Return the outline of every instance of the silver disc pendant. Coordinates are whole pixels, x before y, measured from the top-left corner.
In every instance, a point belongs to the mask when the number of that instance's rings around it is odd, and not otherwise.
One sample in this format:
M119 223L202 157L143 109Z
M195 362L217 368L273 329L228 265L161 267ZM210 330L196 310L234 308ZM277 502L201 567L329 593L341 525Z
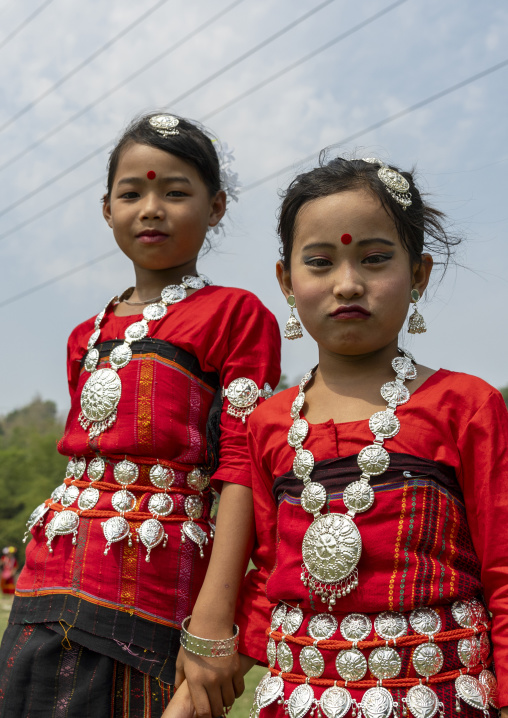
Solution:
M389 410L385 410L383 411L377 412L372 415L369 420L369 427L373 434L384 439L392 438L400 431L400 422L394 412Z
M267 707L278 699L283 695L284 687L283 679L279 676L272 676L268 673L261 681L256 689L255 698L257 705L260 710Z
M120 513L129 512L133 510L136 504L136 499L133 493L124 489L114 493L111 499L111 503L114 509Z
M162 542L165 549L167 543L168 537L161 522L154 518L145 520L137 530L138 539L147 548L146 562L150 562L150 552Z
M299 661L302 669L306 676L311 677L320 677L323 673L325 669L325 665L323 657L317 647L313 646L304 646L300 652Z
M124 367L131 361L132 357L132 351L129 345L130 344L124 343L113 348L110 354L109 360L112 366L116 371Z
M367 690L364 694L360 705L363 713L366 718L389 718L393 710L393 700L391 695L388 690L380 686L376 686Z
M186 481L188 486L199 491L202 491L208 487L210 482L209 476L199 468L196 468L187 474Z
M99 490L93 487L88 487L80 494L78 501L78 508L83 511L93 509L97 503L99 499L100 494Z
M346 681L355 681L362 680L367 671L367 661L362 652L355 648L342 650L338 654L336 660L336 669L340 677Z
M105 315L106 311L106 309L108 307L112 300L110 300L106 306L106 308L102 310L99 313L96 317L94 323L95 329L98 329Z
M371 672L376 678L382 680L392 678L398 675L401 669L402 663L401 659L396 650L388 646L381 646L371 651L368 661L368 665Z
M52 532L57 535L65 535L76 532L80 521L79 516L73 511L62 511L55 517L55 521L52 528ZM72 543L75 543L74 539Z
M312 688L309 684L304 683L298 686L293 691L287 702L288 710L290 718L303 718L308 713L314 702L314 692Z
M410 393L407 387L402 382L395 380L396 381L387 382L382 386L380 391L382 398L390 404L401 405L407 403L410 397Z
M75 458L71 458L68 463L66 468L65 477L68 478L74 478L74 471L76 463L76 462Z
M497 680L493 673L489 670L485 669L479 674L478 678L480 682L486 690L488 698L489 704L496 709L500 708L498 696L498 687Z
M93 346L87 353L84 364L85 370L91 373L95 371L100 357L99 350Z
M139 474L139 469L136 464L128 460L123 460L115 465L114 470L114 477L117 482L118 483L123 486L131 485L137 481Z
M488 700L487 691L484 685L477 679L470 675L464 674L457 677L455 681L455 688L458 696L469 705L479 710L483 711L487 709L488 705Z
M465 667L469 668L477 665L480 660L480 647L479 642L475 635L470 637L464 638L459 640L457 646L457 650L460 661Z
M361 556L362 544L360 533L351 519L346 515L331 513L320 517L312 523L305 533L302 545L302 555L305 566L312 577L324 583L336 583L351 574L356 567Z
M293 424L290 428L288 434L288 443L291 447L296 449L300 446L307 436L309 427L307 420L300 418L295 419Z
M358 453L357 462L362 471L366 474L373 476L380 475L386 471L390 463L390 457L387 451L383 447L376 444L372 444L365 447Z
M327 718L342 718L348 713L352 702L350 692L344 688L336 686L332 686L324 691L319 701L321 709Z
M174 503L172 498L166 494L155 494L150 497L148 504L148 510L156 516L166 516L172 513L174 507Z
M397 374L407 380L412 380L416 378L417 374L416 368L411 360L405 356L397 356L392 361L392 367Z
M343 493L343 499L344 503L349 510L358 513L362 513L371 508L374 502L375 498L374 490L367 481L358 480L350 483L345 489Z
M475 624L475 617L470 603L465 601L457 600L452 605L451 609L454 620L463 628L472 628Z
M284 604L280 604L275 607L272 613L271 620L271 630L276 631L280 626L287 612L287 606Z
M277 650L277 648L274 638L269 638L266 651L268 663L272 668L275 666Z
M143 317L148 321L157 321L164 317L167 311L166 305L162 303L153 303L146 306L143 310Z
M324 640L329 639L336 633L338 626L338 622L334 615L322 613L316 615L311 618L307 626L307 634L315 640Z
M96 457L89 463L88 468L87 474L91 482L99 481L103 476L105 471L105 461L100 457Z
M129 542L131 534L129 524L126 519L121 516L114 516L102 523L103 534L107 542L104 554L106 556L112 543L118 542L128 537L129 537Z
M353 613L348 615L341 621L340 628L342 636L347 640L353 642L365 640L371 632L372 628L372 624L371 620L367 615L358 613Z
M51 498L52 498L54 502L59 502L61 498L64 494L67 487L65 483L61 484L55 488L51 494Z
M80 399L81 407L83 414L89 421L100 422L108 418L116 409L121 396L121 381L118 375L113 369L106 368L100 369L92 373L84 385Z
M188 517L194 519L199 519L203 515L204 507L203 501L197 496L187 496L184 503L185 511Z
M408 618L411 626L416 633L430 637L441 631L442 624L439 614L432 608L425 607L413 610Z
M305 402L305 394L301 390L294 400L291 407L290 414L292 419L294 420L298 419L301 410Z
M314 456L310 451L301 449L297 451L293 464L293 472L297 478L303 481L309 477L314 467Z
M406 617L402 613L394 611L384 611L375 618L374 625L377 634L382 638L386 640L395 639L406 635L408 631L408 623Z
M472 598L470 602L477 624L482 624L486 626L489 620L486 610L482 602L476 598Z
M200 557L204 557L203 546L208 544L208 537L203 529L192 521L189 520L182 524L181 530L182 532L182 542L184 542L186 537L188 538L199 547Z
M203 279L199 276L185 275L182 279L182 284L185 284L188 288L193 289L200 289L204 287L205 283Z
M87 348L88 350L92 349L99 338L100 336L100 329L96 328L90 337L88 341Z
M288 673L292 671L294 661L292 652L290 648L286 643L282 641L278 644L277 651L277 661L282 672Z
M171 305L179 302L186 298L187 294L185 288L179 285L169 285L162 290L161 294L161 298L164 303Z
M407 694L406 699L407 705L410 711L415 718L432 718L437 713L439 706L439 700L437 695L432 689L427 686L420 684L410 688Z
M303 489L301 497L301 503L302 507L306 512L314 514L320 511L321 508L325 505L327 496L326 495L326 490L323 485L318 482L310 482Z
M26 523L27 529L29 531L37 524L42 525L42 520L43 518L49 510L49 507L42 503L31 513Z
M76 461L74 469L74 478L78 480L81 479L85 472L86 468L86 460L82 457Z
M148 333L148 325L145 319L134 323L127 328L125 332L125 342L131 343L135 341L139 341L146 337Z
M156 464L151 467L149 474L150 481L156 488L168 490L175 480L175 475L172 469L163 466L159 464Z
M481 634L478 638L479 646L479 657L480 661L484 664L486 663L490 655L492 649L488 633L486 632Z
M300 627L303 621L303 613L301 609L296 607L288 611L284 618L282 622L281 628L283 633L287 635L293 635Z
M444 658L442 651L439 646L432 642L429 642L416 647L413 654L413 665L418 674L426 677L430 677L438 673L441 669L443 664Z
M61 499L60 498L60 503L66 508L72 505L79 496L79 491L78 487L74 485L69 485L66 489Z

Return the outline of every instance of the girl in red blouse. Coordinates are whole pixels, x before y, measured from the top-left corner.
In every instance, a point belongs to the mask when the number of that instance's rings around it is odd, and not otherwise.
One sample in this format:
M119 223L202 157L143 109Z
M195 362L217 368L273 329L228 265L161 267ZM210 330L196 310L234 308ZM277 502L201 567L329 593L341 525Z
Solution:
M276 320L253 294L239 289L215 286L196 270L197 259L209 230L218 226L226 210L227 195L235 199L235 178L228 169L230 158L202 127L177 116L150 114L131 123L111 154L103 212L120 248L133 262L136 285L110 300L97 315L74 328L68 343L68 373L71 407L59 451L69 457L68 469L49 499L34 510L27 525L32 534L0 655L0 716L36 716L160 718L173 693L181 628L197 600L214 545L214 569L207 577L208 594L218 580L221 586L222 621L184 624L203 640L214 638L234 643L233 618L239 583L227 579L231 575L243 576L248 555L232 548L247 542L252 505L245 430L256 405L269 397L279 378L279 335ZM225 705L230 705L243 686L238 670L223 687ZM215 528L210 480L223 491ZM200 606L207 612L206 594Z
M280 214L281 259L277 265L278 281L291 309L285 337L296 340L306 330L318 344L319 362L295 387L282 392L257 410L248 427L254 507L254 570L247 575L236 617L245 669L256 660L270 667L255 693L252 718L301 718L308 716L386 718L411 715L416 718L486 715L508 702L508 415L500 393L477 377L418 365L399 335L409 310L409 333L426 331L417 303L427 288L435 255L448 262L455 242L443 229L442 214L424 202L411 175L373 158L350 160L338 158L294 179L285 194ZM185 667L193 691L193 669Z

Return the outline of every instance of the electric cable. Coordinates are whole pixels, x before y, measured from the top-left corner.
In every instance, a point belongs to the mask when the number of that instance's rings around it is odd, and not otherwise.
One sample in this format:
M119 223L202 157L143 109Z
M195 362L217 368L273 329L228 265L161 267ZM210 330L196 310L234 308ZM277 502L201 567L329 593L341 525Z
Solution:
M166 106L178 103L206 85L261 49L302 22L306 20L320 10L336 0L325 0L322 3L290 23L248 51L238 57L233 61L228 63L219 70L198 83L191 88L169 102ZM66 169L51 178L38 187L23 196L0 211L0 217L5 215L13 209L64 177L94 157L102 152L110 146L111 141L108 141Z
M162 59L170 54L196 36L204 30L209 28L215 21L222 18L245 0L236 0L229 5L215 14L181 39L148 62L143 65L111 89L101 95L95 100L79 110L47 133L39 138L19 152L0 164L0 171L2 171L30 152L48 139L59 133L60 131L93 108L104 100L109 98L113 94Z
M6 45L18 34L54 0L47 0L43 3L34 11L21 23L13 30L2 40L0 42L0 51Z
M373 130L386 125L462 88L477 80L496 72L508 65L508 58L447 88L426 98L363 129L348 136L332 146L337 146L358 138L363 135ZM0 302L0 308L19 300L28 294L32 293L59 281L67 276L98 262L113 254L111 251L106 255L101 255L86 263L57 276ZM320 149L294 163L283 168L243 187L242 194L251 190L277 177L282 173L289 171L299 164L307 162L316 157L320 153ZM17 226L0 235L0 239L18 230ZM51 209L62 206L64 200L60 200ZM24 226L34 220L35 216L24 222ZM79 190L66 198L70 199L77 194ZM47 208L43 213L47 213L52 210Z

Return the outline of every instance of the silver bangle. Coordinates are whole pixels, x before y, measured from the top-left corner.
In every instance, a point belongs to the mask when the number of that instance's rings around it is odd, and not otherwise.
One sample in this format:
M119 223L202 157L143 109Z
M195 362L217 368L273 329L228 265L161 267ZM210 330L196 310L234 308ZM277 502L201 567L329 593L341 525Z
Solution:
M239 637L239 627L234 623L234 634L231 638L217 640L200 638L191 634L187 630L187 626L192 616L188 616L183 620L181 629L180 642L183 648L188 651L197 655L207 657L224 657L232 655L238 651Z

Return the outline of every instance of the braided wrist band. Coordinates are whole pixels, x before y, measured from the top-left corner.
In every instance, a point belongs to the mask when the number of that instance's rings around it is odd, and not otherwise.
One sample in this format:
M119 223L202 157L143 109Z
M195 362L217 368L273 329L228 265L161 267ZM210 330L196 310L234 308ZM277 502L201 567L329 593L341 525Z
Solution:
M232 655L238 651L239 637L239 627L234 623L234 634L231 638L217 640L200 638L189 633L186 629L192 616L188 616L183 620L180 638L180 642L183 648L188 651L197 655L205 657L224 657Z

